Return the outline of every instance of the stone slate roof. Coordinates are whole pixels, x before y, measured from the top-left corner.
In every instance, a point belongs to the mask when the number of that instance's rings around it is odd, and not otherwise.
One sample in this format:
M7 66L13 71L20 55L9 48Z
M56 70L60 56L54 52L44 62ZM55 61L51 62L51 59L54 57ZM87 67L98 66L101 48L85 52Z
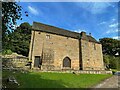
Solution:
M33 24L32 29L36 31L38 31L50 33L63 36L69 37L73 38L78 39L81 37L81 34L76 32L74 32L60 28L49 25L44 24L36 22L33 22ZM91 36L87 35L85 35L88 37L86 39L91 42L100 43Z

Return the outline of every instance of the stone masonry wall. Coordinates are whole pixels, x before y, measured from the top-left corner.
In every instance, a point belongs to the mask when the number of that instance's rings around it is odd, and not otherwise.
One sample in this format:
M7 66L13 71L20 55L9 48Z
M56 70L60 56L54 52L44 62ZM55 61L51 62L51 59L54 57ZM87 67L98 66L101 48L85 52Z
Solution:
M101 44L96 43L92 42L89 42L85 40L81 40L81 44L82 52L81 50L82 54L82 59L83 65L82 63L83 67L83 70L104 70L103 59L102 52L102 48Z
M20 55L16 54L18 53L13 53L10 55L2 55L2 64L3 68L2 66L3 70L5 68L25 68L23 69L27 68L26 65L28 62L28 57L27 57Z
M43 69L58 70L63 69L63 60L65 57L69 57L71 60L71 69L78 70L79 70L79 40L72 38L58 35L46 33L44 32L36 31L32 31L32 35L31 39L32 37L30 48L29 58L30 58L32 53L32 68L34 64L34 57L37 56L42 56L43 58L42 65L41 69ZM50 68L46 68L47 65L51 66ZM49 60L46 59L49 58L53 58ZM33 44L33 49L32 46L32 42ZM35 32L35 34L33 33ZM33 37L34 35L34 39ZM34 50L31 50L32 49Z

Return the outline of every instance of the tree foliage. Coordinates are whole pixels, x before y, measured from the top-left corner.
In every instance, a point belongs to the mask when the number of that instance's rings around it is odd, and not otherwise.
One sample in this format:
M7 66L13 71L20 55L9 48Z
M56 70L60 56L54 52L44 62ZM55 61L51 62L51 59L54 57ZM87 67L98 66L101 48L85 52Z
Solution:
M17 54L21 54L25 56L28 56L30 42L31 36L31 27L29 23L25 22L26 23L22 23L16 30L13 30L15 31L10 34L9 35L10 41L11 39L9 46L10 44L10 49L14 52L19 53Z
M9 34L13 31L14 27L15 24L16 26L16 21L17 19L21 19L21 14L22 16L21 11L21 6L20 6L15 2L2 2L2 46L4 47L2 47L4 50L9 48L7 44L8 44L9 41L10 43L9 39L10 41L9 36Z
M106 68L107 69L111 68L114 69L119 69L120 68L120 41L116 39L108 38L102 38L101 40L100 38L101 45L102 43L102 47L103 51L102 49L104 55L103 56L104 61ZM119 55L117 57L116 54L117 52Z
M120 66L120 57L117 57L109 55L103 55L104 63L106 67L106 69L112 68L113 69L118 69Z
M12 53L12 52L9 48L8 50L4 50L2 54L4 55L8 54L6 55L11 55Z
M12 25L16 25L16 21L17 19L21 19L21 14L22 16L21 11L21 6L20 6L15 2L3 2L2 5L2 23L8 28L4 30L7 30L4 32L9 32L9 29L13 29L14 26Z
M120 56L120 40L109 38L103 38L101 39L100 40L101 45L102 43L102 48L103 54L115 56L116 53L118 52Z
M21 15L22 17L22 11L21 13L22 7L20 5L19 6L17 2L2 2L2 46L3 50L6 50L10 48L10 44L9 46L8 43L11 43L10 38L11 37L9 37L12 32L13 32L15 28L17 23L16 24L16 20L22 20ZM26 16L28 16L28 14L29 13L25 12Z

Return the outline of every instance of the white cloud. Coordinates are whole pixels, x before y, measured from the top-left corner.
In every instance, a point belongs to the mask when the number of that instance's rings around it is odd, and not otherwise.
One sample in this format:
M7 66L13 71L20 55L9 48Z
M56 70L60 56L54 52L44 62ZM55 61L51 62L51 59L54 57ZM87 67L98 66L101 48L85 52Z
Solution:
M119 37L117 36L111 38L115 39L119 39Z
M111 28L113 28L118 26L118 23L115 23L108 26Z
M110 7L110 4L108 3L95 3L93 4L92 13L95 14L96 14L104 12L109 5Z
M79 29L75 30L72 31L80 33L83 31L86 32L86 30L84 29Z
M115 33L120 32L120 30L116 29L114 30L110 30L106 31L106 34Z
M110 22L107 22L107 25L106 30L104 34L114 34L120 32L120 30L118 30L118 23L113 23L113 21L117 20L113 18L113 20L112 18ZM113 24L110 24L111 23Z
M35 15L39 15L39 13L36 8L32 7L33 6L28 6L28 10L33 14Z
M100 2L102 3L94 2L89 2L85 3L76 3L77 6L86 10L92 13L93 14L100 14L106 12L107 8L109 7L113 7L113 5L109 2Z
M113 18L112 21L113 21L117 20Z
M104 21L100 23L98 24L101 25L108 23Z

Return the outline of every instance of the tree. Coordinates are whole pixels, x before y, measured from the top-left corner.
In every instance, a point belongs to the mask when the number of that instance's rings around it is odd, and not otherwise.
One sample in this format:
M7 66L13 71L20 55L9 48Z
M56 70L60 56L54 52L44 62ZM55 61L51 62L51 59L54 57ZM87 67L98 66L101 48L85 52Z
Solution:
M118 52L120 56L120 40L109 38L103 38L99 40L102 45L103 54L115 56L116 53Z
M9 37L9 34L13 32L11 31L14 31L14 27L16 26L16 20L22 20L21 15L23 14L21 13L22 7L15 2L2 2L2 48L5 50L10 48L10 45L7 43L11 43L11 41ZM25 12L26 16L28 16L28 14L29 13Z
M110 68L110 62L109 55L103 55L104 64L107 70L108 69Z
M115 69L119 69L120 63L120 41L115 39L109 38L104 38L100 39L100 41L101 45L102 43L102 47L103 51L102 49L104 55L103 56L105 57L103 57L105 65L108 70L110 68ZM117 58L115 55L118 51L119 55Z
M17 5L17 3L15 2L2 2L2 42L3 46L2 44L3 48L4 49L8 49L9 48L8 44L10 41L10 39L8 37L9 35L12 31L14 27L15 24L16 26L16 21L17 19L21 19L21 14L22 16L21 11L21 6Z
M9 35L9 36L11 40L10 46L10 50L12 50L12 51L17 53L20 54L25 55L23 56L28 56L29 51L29 47L31 38L31 28L32 28L30 24L26 22L24 23L23 23L15 30L13 30L15 31L10 34Z

